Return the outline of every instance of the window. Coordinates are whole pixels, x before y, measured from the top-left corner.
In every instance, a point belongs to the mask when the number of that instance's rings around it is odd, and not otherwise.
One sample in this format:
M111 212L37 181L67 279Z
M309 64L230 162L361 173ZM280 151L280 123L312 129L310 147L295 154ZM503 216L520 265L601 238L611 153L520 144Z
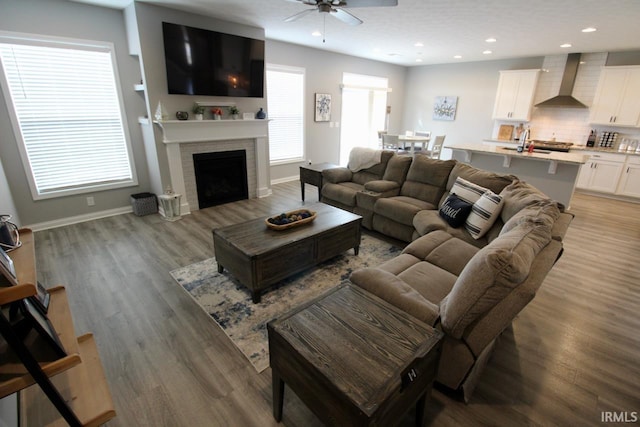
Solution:
M354 146L374 148L379 148L378 132L385 129L387 96L389 91L387 78L348 73L344 73L342 85L342 121L340 141L340 164L344 165L348 164L349 154Z
M85 42L3 33L0 36L0 60L3 72L2 85L34 200L133 185L137 183L116 68L112 44L105 43Z
M268 115L270 120L269 125L269 140L270 160L272 164L304 160L304 85L305 69L268 64L267 70Z

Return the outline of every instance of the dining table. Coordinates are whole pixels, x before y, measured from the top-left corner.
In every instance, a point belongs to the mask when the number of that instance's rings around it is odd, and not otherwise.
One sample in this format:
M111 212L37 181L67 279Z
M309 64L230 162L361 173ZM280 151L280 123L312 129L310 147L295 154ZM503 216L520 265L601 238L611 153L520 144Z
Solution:
M418 143L422 144L422 150L426 150L424 149L427 148L430 141L430 136L402 135L399 135L398 140L403 149L406 149L407 145L410 145L409 153L413 155L415 152L415 144Z

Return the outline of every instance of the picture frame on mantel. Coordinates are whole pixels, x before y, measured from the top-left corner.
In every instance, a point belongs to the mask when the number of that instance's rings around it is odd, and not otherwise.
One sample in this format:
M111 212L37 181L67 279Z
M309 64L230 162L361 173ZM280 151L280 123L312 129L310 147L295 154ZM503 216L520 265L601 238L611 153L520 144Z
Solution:
M330 121L331 117L331 94L315 93L315 122L326 122Z

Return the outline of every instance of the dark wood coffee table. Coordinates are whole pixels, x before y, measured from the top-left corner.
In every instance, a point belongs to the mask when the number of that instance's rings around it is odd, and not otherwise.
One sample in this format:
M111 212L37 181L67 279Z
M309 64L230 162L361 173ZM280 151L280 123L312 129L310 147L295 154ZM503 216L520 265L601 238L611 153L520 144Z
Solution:
M259 302L261 291L294 274L334 257L351 248L358 254L361 236L360 226L362 217L323 203L315 203L303 207L318 213L313 222L285 230L279 231L268 229L264 221L265 217L213 230L213 239L215 255L218 265L218 271L222 273L225 268L251 291L253 303Z
M346 426L362 426L367 425L388 426L400 423L403 415L416 405L416 425L423 425L425 404L437 371L443 334L355 285L341 285L314 301L268 324L270 363L272 371L273 411L276 421L282 420L284 387L285 382L309 408L327 425Z

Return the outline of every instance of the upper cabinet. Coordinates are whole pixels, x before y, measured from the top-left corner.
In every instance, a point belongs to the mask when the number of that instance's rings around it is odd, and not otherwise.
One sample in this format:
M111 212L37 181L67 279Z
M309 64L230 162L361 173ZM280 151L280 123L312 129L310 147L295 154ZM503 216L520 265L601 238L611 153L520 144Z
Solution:
M590 123L620 126L630 126L635 127L640 125L640 66L620 66L618 67L603 67L600 77L591 111Z
M529 121L535 92L540 70L516 70L500 71L500 75L493 115L493 119L519 121Z

